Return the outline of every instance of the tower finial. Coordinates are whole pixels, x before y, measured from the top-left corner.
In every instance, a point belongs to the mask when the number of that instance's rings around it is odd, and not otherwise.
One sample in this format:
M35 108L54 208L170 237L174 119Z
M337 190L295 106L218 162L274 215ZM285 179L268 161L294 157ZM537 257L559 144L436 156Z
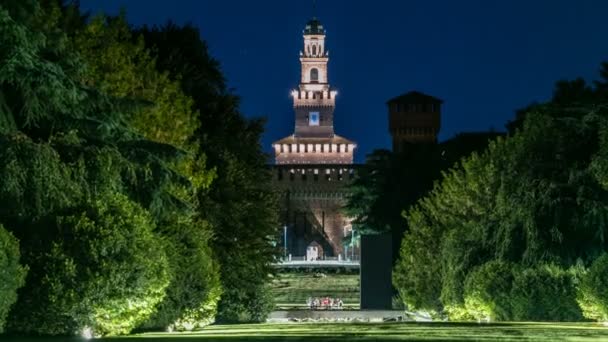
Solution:
M315 0L313 0L313 18L316 18L316 7L317 1Z

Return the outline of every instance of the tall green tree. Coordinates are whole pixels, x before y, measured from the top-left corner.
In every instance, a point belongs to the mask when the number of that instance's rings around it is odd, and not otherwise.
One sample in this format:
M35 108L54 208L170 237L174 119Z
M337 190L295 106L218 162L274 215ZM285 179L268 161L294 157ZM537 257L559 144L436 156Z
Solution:
M272 269L271 264L275 259L278 251L274 244L278 229L276 196L270 184L271 178L266 166L268 158L263 152L260 141L263 130L263 120L246 118L239 112L239 98L228 90L218 62L209 55L207 47L196 29L188 25L180 27L170 23L160 28L144 28L136 32L143 34L146 46L154 52L158 69L179 79L183 91L194 100L194 107L199 113L200 125L195 135L196 143L200 148L200 152L205 154L208 165L216 170L217 177L209 188L198 191L201 217L209 221L213 228L212 248L219 259L223 294L219 303L217 320L222 322L259 321L264 319L272 307L267 287Z
M0 104L0 152L3 162L0 166L0 199L3 225L21 240L22 257L31 270L9 317L9 328L14 331L45 334L72 334L87 327L94 329L94 334L111 334L126 333L151 316L160 300L165 299L169 270L165 258L167 247L157 229L173 213L195 213L174 190L193 188L187 176L174 169L186 152L171 145L146 139L130 122L139 107L139 99L128 99L103 92L94 84L84 82L86 66L69 36L63 31L62 10L46 2L26 1L7 1L0 5ZM147 262L131 263L111 256L110 250L128 258ZM112 270L117 267L121 270L112 273L116 278L96 273L95 270ZM77 219L84 210L89 221ZM77 255L95 244L88 255ZM136 215L132 225L127 224L129 215ZM86 311L82 307L82 303L93 304ZM126 232L119 230L130 225L133 229ZM154 218L153 222L140 218L150 216ZM136 301L138 310L131 310ZM141 293L146 299L139 302ZM106 203L110 208L101 210Z
M139 104L128 119L130 125L147 139L176 146L186 151L185 158L171 165L173 171L188 179L188 187L173 183L165 190L172 195L172 202L179 204L169 207L151 203L150 210L154 213L159 226L158 232L170 241L168 246L173 273L167 296L160 306L157 313L145 324L145 328L163 328L171 327L175 329L194 328L213 322L220 291L218 266L209 245L212 234L212 226L200 218L196 192L208 187L215 175L213 171L206 169L205 155L200 153L193 136L199 125L198 113L193 107L193 100L182 91L179 76L171 79L168 71L161 71L157 69L155 60L145 46L141 35L134 36L123 14L118 17L97 16L73 33L74 45L88 66L83 76L83 83L96 87L113 96L134 100ZM185 264L191 267L179 266Z

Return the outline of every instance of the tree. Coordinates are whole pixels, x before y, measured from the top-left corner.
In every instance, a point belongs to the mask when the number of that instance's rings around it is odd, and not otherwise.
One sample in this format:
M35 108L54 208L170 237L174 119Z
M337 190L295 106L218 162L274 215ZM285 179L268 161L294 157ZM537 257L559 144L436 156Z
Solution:
M522 128L509 138L493 141L485 152L468 157L445 174L442 181L406 215L409 231L405 234L401 250L401 259L395 269L394 282L406 304L430 310L444 310L452 316L466 312L466 278L480 266L496 260L522 265L529 277L538 276L556 285L565 284L566 273L546 272L538 265L555 264L566 270L579 262L588 265L608 247L604 239L608 214L608 194L602 182L605 168L603 164L605 124L608 113L603 98L597 95L593 101L576 90L573 95L563 94L558 96L561 100L533 107L525 116ZM527 313L513 316L520 319L527 317L550 319L565 319L548 311L543 314ZM415 285L420 292L407 290L408 285ZM581 316L568 309L571 318ZM597 94L598 89L587 89L592 94ZM442 290L438 298L437 286ZM572 303L569 297L563 300Z
M479 320L512 320L511 295L511 291L513 286L514 270L514 265L510 263L498 260L493 260L476 268L468 274L465 283L465 306L467 313Z
M512 319L519 321L580 321L583 317L579 306L576 300L576 288L572 274L556 265L546 264L540 264L532 268L524 268L514 272L514 277L511 294Z
M377 150L368 156L365 165L358 170L357 177L349 187L347 202L344 211L350 217L354 217L355 228L364 234L391 233L392 237L393 263L398 259L401 240L408 227L407 222L403 216L403 212L408 210L420 199L433 189L433 184L442 177L442 171L453 165L461 158L477 151L483 151L491 140L501 135L500 133L487 132L479 133L460 134L440 144L410 144L401 154L385 150Z
M606 285L608 282L608 255L606 253L596 259L587 271L582 277L578 290L577 300L582 310L583 314L586 318L604 322L608 322L608 292Z
M271 265L274 261L278 251L274 244L278 231L278 221L276 215L276 196L270 184L271 178L266 166L267 157L262 151L260 140L263 129L263 120L245 118L238 110L239 100L227 88L218 62L209 55L205 42L200 38L198 30L188 25L180 27L170 23L160 28L144 28L135 32L143 35L146 47L153 52L157 62L157 68L162 72L168 72L172 79L179 79L183 92L193 99L195 109L199 112L200 124L195 136L195 140L210 167L216 169L217 177L208 189L201 189L197 192L200 203L200 217L210 222L213 229L212 248L219 261L223 294L218 306L217 320L225 322L262 320L271 308L265 287L269 280L268 275L273 271Z
M154 226L149 213L122 195L107 195L70 214L40 221L44 229L33 229L24 241L30 247L26 250L25 259L32 268L18 306L13 311L10 325L12 329L20 332L51 335L80 333L88 329L95 335L107 335L126 334L149 317L163 298L170 278L169 266L162 242L153 234Z
M197 204L194 194L205 182L200 163L187 163L184 169L192 173L181 172L180 160L188 155L186 151L165 143L174 138L145 139L129 122L140 109L141 98L126 98L100 91L98 83L86 83L86 66L63 28L62 10L55 2L7 1L0 6L0 39L3 47L0 57L0 152L4 160L0 168L3 178L0 184L0 206L5 227L22 241L22 255L32 270L21 292L29 296L20 296L9 317L9 325L13 330L55 334L71 333L88 326L98 334L126 333L149 317L166 294L167 282L182 278L181 268L169 273L166 254L169 244L159 243L164 237L151 229L169 221L171 217L186 218L194 222ZM118 271L114 272L120 278L93 276L96 270L102 269L113 272L115 264L104 260L100 255L111 254L119 246L114 239L124 241L127 235L136 245L125 244L124 254L137 260L144 254L141 269L129 269L122 259L118 260L138 285L127 284L129 277ZM171 253L189 262L200 261L201 272L217 272L206 244L209 236L204 234L196 246L202 249L193 255L183 244L189 243L184 239L174 239L172 247L179 246L179 250ZM205 305L216 300L215 273L206 277L205 290L197 299L205 298ZM200 309L201 302L195 300L195 307L185 307L179 302L177 313ZM100 200L113 205L116 215L106 215ZM90 254L77 255L85 264L74 263L75 255L92 246ZM131 220L120 208L147 218ZM142 246L155 246L155 255L150 255ZM132 227L134 237L118 228ZM75 240L66 239L61 233L78 236ZM50 303L46 308L34 307L35 303ZM185 226L204 229L205 225L201 223ZM123 304L130 302L138 304L130 309ZM27 307L36 315L22 314ZM78 307L82 303L91 304L88 308ZM56 298L63 292L67 293L65 298Z
M113 18L100 15L93 18L80 30L76 31L73 39L75 47L87 65L81 77L83 84L94 87L114 97L134 99L142 104L127 118L135 129L149 140L173 145L182 148L187 148L199 124L198 114L193 108L193 100L181 91L179 77L172 81L167 72L157 71L155 60L146 49L142 36L133 36L123 13L118 17Z

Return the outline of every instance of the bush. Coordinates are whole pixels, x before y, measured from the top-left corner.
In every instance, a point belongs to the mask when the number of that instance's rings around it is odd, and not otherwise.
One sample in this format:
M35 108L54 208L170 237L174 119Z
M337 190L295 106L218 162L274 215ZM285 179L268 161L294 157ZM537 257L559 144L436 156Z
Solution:
M19 264L20 254L18 240L0 224L0 333L4 332L4 327L10 307L17 301L17 290L24 285L25 277L27 273L27 268Z
M408 220L409 230L404 236L401 243L399 259L396 261L393 272L392 282L404 304L410 310L424 310L432 312L440 312L443 308L440 298L442 285L441 266L437 261L440 250L440 245L442 230L437 225L433 225L420 207L416 207L408 213Z
M511 313L511 290L513 282L513 265L504 261L495 260L484 264L474 269L466 278L464 291L465 293L465 306L468 313L475 318L479 320L483 319L490 320L510 320L512 316Z
M248 322L254 322L259 323L264 322L273 309L275 305L274 298L270 286L266 284L261 284L257 287L251 290L256 293L249 296L248 300L246 304L248 308L249 315Z
M51 232L48 242L28 244L27 260L32 268L23 294L19 300L9 326L12 330L28 333L58 335L72 334L87 331L96 336L126 334L151 315L164 296L169 281L168 264L163 245L153 232L153 226L149 213L122 195L108 195L87 205L86 209L76 214L57 217L52 221L55 225L44 227Z
M200 328L213 322L217 309L217 303L221 294L221 288L218 265L214 258L209 243L209 228L206 223L197 223L187 218L176 217L162 226L160 232L168 241L167 251L172 274L172 278L167 290L167 294L159 306L157 312L141 328L146 329L190 330Z
M229 288L224 290L222 301L220 305L223 305L222 310L218 311L217 321L223 323L254 323L263 322L274 307L274 298L270 289L266 284L261 283L259 284L254 284L246 290L241 292L236 292L240 289Z
M514 272L514 280L511 295L512 311L514 320L523 321L578 321L583 318L581 310L576 300L576 288L573 275L557 266L553 265L542 265L536 268L532 268L524 269Z
M583 313L584 317L595 320L604 322L608 322L608 254L605 253L596 259L587 272L583 275L579 286L577 298Z

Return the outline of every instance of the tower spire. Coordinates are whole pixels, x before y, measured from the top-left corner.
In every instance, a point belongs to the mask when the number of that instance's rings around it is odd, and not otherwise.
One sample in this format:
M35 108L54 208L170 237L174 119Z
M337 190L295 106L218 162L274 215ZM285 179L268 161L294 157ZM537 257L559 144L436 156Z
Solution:
M313 0L313 18L316 18L316 8L317 0Z

